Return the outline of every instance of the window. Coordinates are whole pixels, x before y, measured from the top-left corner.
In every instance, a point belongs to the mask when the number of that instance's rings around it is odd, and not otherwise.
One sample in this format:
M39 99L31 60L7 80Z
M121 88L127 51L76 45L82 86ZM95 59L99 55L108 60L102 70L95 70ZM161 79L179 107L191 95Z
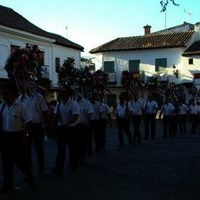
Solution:
M39 53L39 61L40 65L44 66L44 53L45 52L41 51Z
M129 72L136 72L140 71L140 67L139 69L140 64L140 60L130 60L129 63Z
M193 64L193 59L192 58L188 60L188 64L191 65Z
M109 77L109 78L108 82L111 83L116 83L115 71L114 66L114 61L108 61L104 62L104 72L108 73Z
M114 67L114 61L108 61L104 62L104 71L107 73L111 73L115 72Z
M155 59L155 71L158 72L163 71L163 69L167 67L167 59L165 58L161 58L159 59Z
M55 59L55 69L56 73L58 73L60 68L60 59L61 58L57 57Z

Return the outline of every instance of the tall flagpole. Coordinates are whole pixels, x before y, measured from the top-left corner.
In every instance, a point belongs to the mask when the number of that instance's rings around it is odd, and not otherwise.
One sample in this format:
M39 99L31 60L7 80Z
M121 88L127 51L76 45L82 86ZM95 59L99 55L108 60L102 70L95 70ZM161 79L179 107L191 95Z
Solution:
M165 11L165 30L167 27L167 8Z

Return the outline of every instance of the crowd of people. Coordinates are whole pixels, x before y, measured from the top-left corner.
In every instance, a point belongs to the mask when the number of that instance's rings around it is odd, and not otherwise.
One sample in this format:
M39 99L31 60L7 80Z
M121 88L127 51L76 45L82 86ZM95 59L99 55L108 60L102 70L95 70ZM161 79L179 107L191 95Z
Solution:
M30 185L34 185L34 175L32 171L33 166L32 151L35 150L37 158L38 170L38 175L43 175L45 172L45 162L44 139L45 133L49 136L55 138L57 146L55 165L52 168L52 174L58 176L62 176L64 169L66 157L66 153L68 152L70 171L75 172L82 165L87 157L104 149L106 144L106 130L107 124L110 119L110 115L109 108L105 102L103 96L93 95L88 99L79 94L74 95L74 91L69 87L60 89L59 94L59 100L51 102L51 104L47 104L44 99L44 97L33 88L24 88L19 95L15 84L12 83L2 88L1 94L2 98L2 102L0 105L0 129L0 148L2 165L3 181L3 185L1 193L9 193L14 191L14 166L17 166L25 175L24 180ZM95 149L93 151L93 141Z
M23 172L25 181L30 185L34 185L34 175L32 170L33 166L32 151L35 150L37 158L38 174L43 175L46 169L45 162L44 137L46 134L56 140L57 147L55 163L52 167L52 174L58 176L62 176L65 168L66 153L68 153L70 172L76 172L89 156L104 150L106 146L106 134L108 123L112 121L110 110L105 101L104 96L98 95L92 95L87 98L79 93L74 94L74 91L69 87L62 88L59 92L59 99L48 104L45 102L44 97L33 88L24 88L20 96L15 84L9 84L2 88L1 94L2 98L2 102L0 106L0 146L3 180L3 185L1 193L9 193L14 191L14 167L15 165ZM120 148L124 147L124 135L126 135L130 145L140 143L144 140L155 140L156 136L156 119L159 109L158 104L150 92L148 96L145 100L141 100L136 94L128 98L124 93L120 93L116 106L116 124L118 132L118 140ZM159 118L163 120L163 140L177 135L186 133L186 123L188 115L191 122L191 134L197 133L197 128L200 121L200 104L193 99L191 100L189 105L186 105L180 98L176 103L172 102L166 97L161 107L160 111ZM144 122L144 137L143 139L141 131L142 121ZM133 124L133 135L129 125Z
M190 133L193 134L200 132L200 103L197 99L193 98L190 100L188 105L184 102L182 98L179 98L175 101L170 98L171 97L166 96L163 103L159 108L158 102L154 98L153 93L149 93L148 98L144 99L139 98L137 94L128 97L122 93L119 96L119 101L117 105L116 112L116 121L118 129L119 137L119 146L122 147L124 146L123 137L124 134L127 135L129 143L132 144L141 143L142 139L141 128L141 123L143 120L144 132L144 140L155 140L156 132L156 119L161 119L163 123L163 139L171 138L176 136L179 134L181 135L186 134L188 123L190 127ZM130 128L131 122L133 127L133 138L130 129Z

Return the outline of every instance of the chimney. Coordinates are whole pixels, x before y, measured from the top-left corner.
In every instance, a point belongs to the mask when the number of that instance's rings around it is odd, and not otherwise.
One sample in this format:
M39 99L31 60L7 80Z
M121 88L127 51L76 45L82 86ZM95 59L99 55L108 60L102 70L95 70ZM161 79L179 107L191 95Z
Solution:
M200 32L200 22L197 22L194 26L194 30L198 32Z
M144 34L145 36L151 34L151 26L147 25L143 27L144 29Z

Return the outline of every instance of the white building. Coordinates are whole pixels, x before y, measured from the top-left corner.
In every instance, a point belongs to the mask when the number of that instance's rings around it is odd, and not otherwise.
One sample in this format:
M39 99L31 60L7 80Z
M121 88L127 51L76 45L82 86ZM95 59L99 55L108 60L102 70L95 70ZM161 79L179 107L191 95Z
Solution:
M194 74L199 73L200 71L200 24L196 23L195 25L184 22L183 24L178 26L153 33L151 33L151 25L144 26L144 36L138 36L117 38L91 50L90 53L94 55L95 59L93 60L96 70L99 68L110 74L110 85L115 95L122 90L121 83L121 77L122 71L127 70L130 72L138 72L141 80L145 83L149 77L157 76L161 83L166 86L166 83L173 82L177 84L193 85Z
M55 92L58 88L58 72L59 68L69 56L75 58L75 67L79 68L81 59L81 52L85 49L80 45L75 43L59 35L52 33L46 32L30 22L22 16L14 11L13 9L2 6L0 6L0 84L7 79L7 74L4 68L7 60L9 56L13 49L18 48L24 48L28 44L33 45L37 45L43 54L43 65L46 70L48 75L51 82L50 86L49 97L50 99L54 99Z

